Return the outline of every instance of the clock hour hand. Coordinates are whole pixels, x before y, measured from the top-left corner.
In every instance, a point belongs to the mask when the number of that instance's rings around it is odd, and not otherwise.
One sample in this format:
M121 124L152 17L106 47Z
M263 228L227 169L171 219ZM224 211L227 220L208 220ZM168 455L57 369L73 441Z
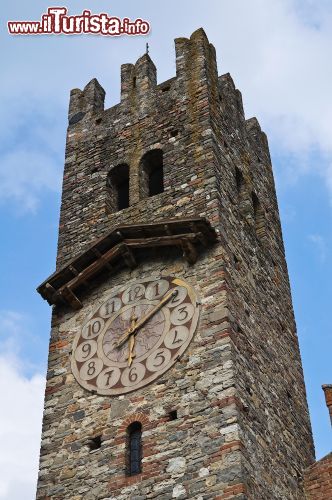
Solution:
M136 334L137 330L141 327L157 312L170 300L178 293L175 289L164 296L164 298L152 309L135 324L130 327L120 338L117 343L117 347L120 348L126 341L130 336Z
M135 335L131 335L128 342L128 366L130 367L133 361L133 359L135 356L134 352L135 340Z

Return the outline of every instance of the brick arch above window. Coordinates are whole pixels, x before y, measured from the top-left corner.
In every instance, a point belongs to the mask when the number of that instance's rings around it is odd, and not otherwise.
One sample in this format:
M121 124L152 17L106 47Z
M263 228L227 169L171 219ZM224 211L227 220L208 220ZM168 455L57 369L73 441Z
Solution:
M119 434L125 434L127 429L129 425L136 421L140 422L145 429L150 423L150 421L148 417L145 413L137 412L127 416L123 421L121 425L118 430Z

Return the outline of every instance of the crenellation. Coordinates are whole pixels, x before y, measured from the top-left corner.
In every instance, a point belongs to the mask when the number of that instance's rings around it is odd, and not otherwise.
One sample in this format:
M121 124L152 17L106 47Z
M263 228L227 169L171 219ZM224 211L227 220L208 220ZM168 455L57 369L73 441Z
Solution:
M134 87L135 70L135 66L132 64L122 64L121 67L121 102L125 102L133 91Z
M238 137L244 137L244 125L245 117L244 113L241 93L235 86L234 82L230 74L226 73L218 77L218 88L222 119L225 123L228 133L234 141Z
M68 116L70 125L73 125L81 121L88 112L93 114L104 110L104 106L105 92L95 77L86 85L83 91L79 89L73 89L70 94L70 98Z
M154 88L157 84L157 72L156 67L148 54L147 53L140 57L137 61L135 65L135 74L136 80L134 88L137 88L138 93L142 95L149 90Z
M83 93L85 104L87 111L96 112L104 110L105 91L96 78L94 78L84 87Z

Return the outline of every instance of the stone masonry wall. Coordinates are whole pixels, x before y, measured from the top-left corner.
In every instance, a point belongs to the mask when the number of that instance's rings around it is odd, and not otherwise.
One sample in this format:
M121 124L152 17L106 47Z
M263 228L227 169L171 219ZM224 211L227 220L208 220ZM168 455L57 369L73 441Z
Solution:
M227 300L230 316L234 318L232 337L235 345L238 395L248 411L240 414L240 424L244 446L244 461L251 498L303 498L303 467L313 461L313 447L299 350L279 218L272 171L266 136L262 132L256 119L244 120L241 97L228 74L219 79L220 107L226 110L216 122L214 128L216 143L220 145L223 139L227 141L226 151L216 150L219 161L220 223L225 240L227 283ZM242 171L245 195L238 192L235 180L237 169ZM260 214L255 213L252 197L253 192L257 196L260 206ZM240 194L248 202L243 204Z
M59 236L57 267L61 267L116 224L156 221L183 216L205 216L217 230L218 243L202 255L194 266L189 266L176 251L148 252L134 271L125 270L100 282L83 296L84 308L77 313L58 306L53 311L40 466L37 498L78 500L143 498L238 499L303 499L302 472L313 460L313 447L304 385L273 178L267 142L256 119L245 120L240 95L229 75L218 77L214 49L201 29L189 39L176 39L177 74L175 78L156 86L156 70L149 56L145 55L134 65L123 65L121 76L121 103L107 110L103 109L104 91L95 79L82 91L75 89L71 94ZM71 374L70 357L73 338L90 311L103 301L114 287L144 277L170 274L187 279L202 297L201 319L196 335L183 357L161 379L129 395L109 398L92 394L80 387ZM145 152L162 148L164 161L164 193L142 200L140 160ZM124 163L130 166L130 207L110 214L106 181L110 169ZM139 476L125 477L125 427L138 418L143 424L143 471ZM95 435L102 435L102 448L91 453L86 442ZM177 409L178 419L170 421L168 412Z

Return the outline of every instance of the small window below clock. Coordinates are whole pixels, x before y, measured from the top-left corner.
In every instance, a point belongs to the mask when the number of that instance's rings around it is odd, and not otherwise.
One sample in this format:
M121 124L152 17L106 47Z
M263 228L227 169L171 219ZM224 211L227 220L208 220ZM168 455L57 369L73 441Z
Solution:
M162 193L164 189L163 155L162 150L158 149L154 149L146 153L142 158L140 164L140 175L141 197L144 198L156 195Z
M178 410L172 410L168 412L168 415L169 421L173 421L177 419L178 418L177 411Z
M111 212L116 212L128 207L129 207L129 166L126 164L122 164L113 168L109 174L108 173L107 182L108 198L107 203L109 208Z
M101 448L102 442L102 437L99 435L90 439L88 444L89 446L90 451L94 451Z
M142 426L140 422L132 422L127 429L127 436L126 457L127 461L126 468L127 475L132 476L141 473L142 467Z

